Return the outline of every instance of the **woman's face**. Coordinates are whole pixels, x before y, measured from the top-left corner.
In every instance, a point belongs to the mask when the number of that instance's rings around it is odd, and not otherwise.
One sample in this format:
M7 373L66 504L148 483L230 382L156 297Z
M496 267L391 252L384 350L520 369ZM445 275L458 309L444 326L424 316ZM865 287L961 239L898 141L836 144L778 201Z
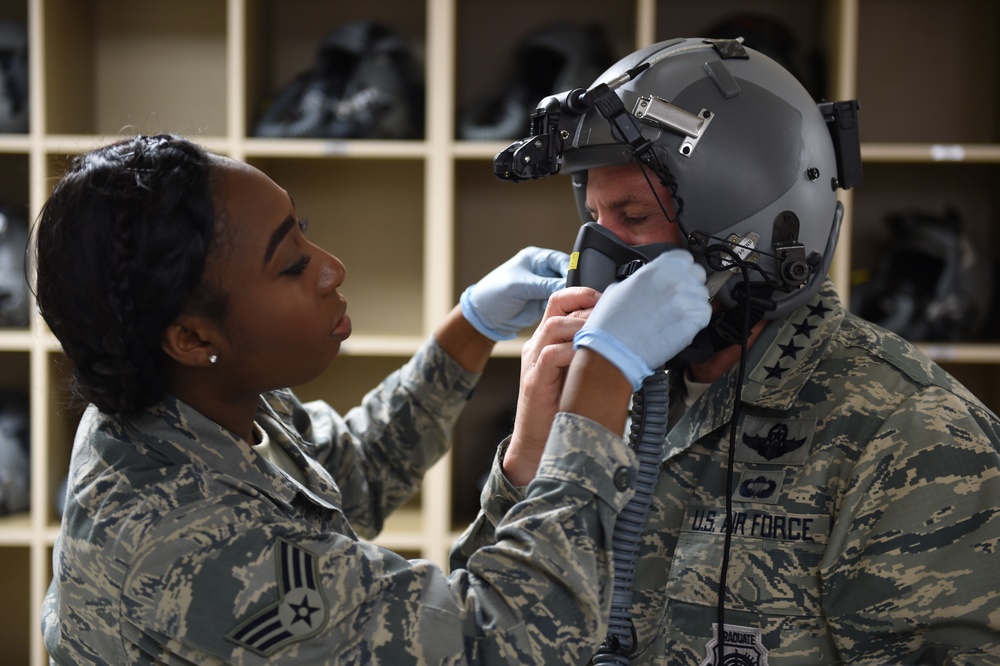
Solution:
M221 225L227 241L207 270L206 278L216 281L230 301L223 339L218 345L216 372L226 377L225 384L232 398L251 397L267 390L300 385L318 376L338 354L342 342L352 333L346 301L337 290L345 278L345 267L338 259L310 242L306 237L304 220L299 218L290 195L259 170L240 162L226 158L216 158L213 190L216 209L224 221Z

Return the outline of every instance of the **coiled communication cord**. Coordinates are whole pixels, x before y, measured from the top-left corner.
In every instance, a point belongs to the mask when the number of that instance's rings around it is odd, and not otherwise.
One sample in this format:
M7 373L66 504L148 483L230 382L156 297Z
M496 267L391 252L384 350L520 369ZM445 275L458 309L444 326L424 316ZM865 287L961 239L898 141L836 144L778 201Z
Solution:
M668 428L669 397L666 371L661 367L643 382L643 386L633 395L633 415L630 431L630 445L635 450L639 464L635 481L635 494L618 516L613 533L614 589L607 637L590 662L595 666L628 666L637 647L637 637L631 616L634 577L640 542L652 501L662 459L662 451ZM749 303L744 303L743 337L740 347L733 416L730 427L730 440L727 459L725 539L719 585L717 616L716 664L724 665L725 600L731 545L733 478L736 430L742 414L742 387L745 380L745 362L750 324ZM742 262L738 265L745 283L749 283L748 267ZM732 253L734 262L739 259Z
M657 480L668 423L668 389L666 371L662 367L644 380L643 385L633 396L633 415L630 432L630 444L636 453L639 464L635 480L635 494L618 516L613 533L614 565L614 586L610 619L607 637L591 661L596 666L627 665L636 648L637 639L631 617L632 589L640 542Z

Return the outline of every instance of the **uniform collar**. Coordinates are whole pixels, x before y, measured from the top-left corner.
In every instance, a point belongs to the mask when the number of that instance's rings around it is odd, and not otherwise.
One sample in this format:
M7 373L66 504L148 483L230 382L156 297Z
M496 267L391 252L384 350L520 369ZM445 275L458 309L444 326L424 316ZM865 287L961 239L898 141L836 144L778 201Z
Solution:
M744 404L766 409L786 409L790 407L822 359L825 348L840 326L846 313L831 282L827 279L818 293L808 302L788 315L785 319L773 321L766 326L748 352L746 362L746 374L741 397ZM679 414L683 383L679 373L672 381L671 412L676 415L676 424L671 430L664 452L664 460L686 449L689 445L728 423L732 417L738 366L734 365L719 378L691 408Z
M329 475L301 451L298 437L288 425L290 421L280 413L285 402L278 396L262 396L254 420L266 431L274 446L282 446L302 469L311 488L303 486L287 475L280 472L253 449L250 443L221 426L169 393L162 401L134 418L133 426L145 446L179 465L196 465L256 488L283 505L291 506L297 493L320 505L333 510L339 503L339 492Z
M823 358L825 349L841 325L845 314L842 304L831 282L827 279L818 293L807 303L794 311L782 321L776 321L766 327L748 354L747 374L742 397L745 403L771 409L786 409L790 407Z

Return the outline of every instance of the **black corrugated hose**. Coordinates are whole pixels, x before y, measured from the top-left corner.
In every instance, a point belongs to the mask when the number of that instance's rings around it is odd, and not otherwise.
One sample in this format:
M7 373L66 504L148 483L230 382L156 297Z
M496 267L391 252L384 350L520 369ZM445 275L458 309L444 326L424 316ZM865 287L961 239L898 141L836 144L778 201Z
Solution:
M661 368L644 380L642 387L633 395L633 412L630 433L630 444L636 452L639 464L634 485L636 492L618 516L613 533L614 563L615 578L608 635L591 662L596 666L627 665L636 648L636 636L630 613L633 581L640 542L657 480L668 423L668 392L666 371Z

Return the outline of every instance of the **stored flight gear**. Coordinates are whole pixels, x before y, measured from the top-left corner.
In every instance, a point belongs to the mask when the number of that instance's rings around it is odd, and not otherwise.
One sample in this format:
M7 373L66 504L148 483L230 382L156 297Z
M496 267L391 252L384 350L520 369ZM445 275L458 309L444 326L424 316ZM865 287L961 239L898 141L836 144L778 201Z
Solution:
M28 225L26 217L12 206L0 203L0 327L27 327L29 319L28 292L25 280L24 263L28 232Z
M422 137L425 93L423 67L409 41L388 26L373 21L360 21L347 24L332 31L321 43L314 66L301 73L281 91L256 123L253 134L263 137L297 137L375 139L412 139Z
M0 21L0 133L24 133L28 132L29 100L28 93L29 87L27 29L23 24L10 21Z
M951 341L974 340L982 334L989 312L993 288L990 266L979 255L963 230L961 218L956 210L950 208L942 215L919 212L893 213L885 219L891 235L872 272L871 278L858 285L852 294L851 311L912 341Z
M557 23L541 27L524 36L517 46L507 84L503 89L477 100L461 113L458 135L460 139L485 141L514 139L527 130L527 120L536 102L543 97L567 89L588 85L614 62L610 40L602 26L598 24Z
M27 397L23 392L4 390L0 392L0 515L16 513L28 510L30 503L30 423Z

